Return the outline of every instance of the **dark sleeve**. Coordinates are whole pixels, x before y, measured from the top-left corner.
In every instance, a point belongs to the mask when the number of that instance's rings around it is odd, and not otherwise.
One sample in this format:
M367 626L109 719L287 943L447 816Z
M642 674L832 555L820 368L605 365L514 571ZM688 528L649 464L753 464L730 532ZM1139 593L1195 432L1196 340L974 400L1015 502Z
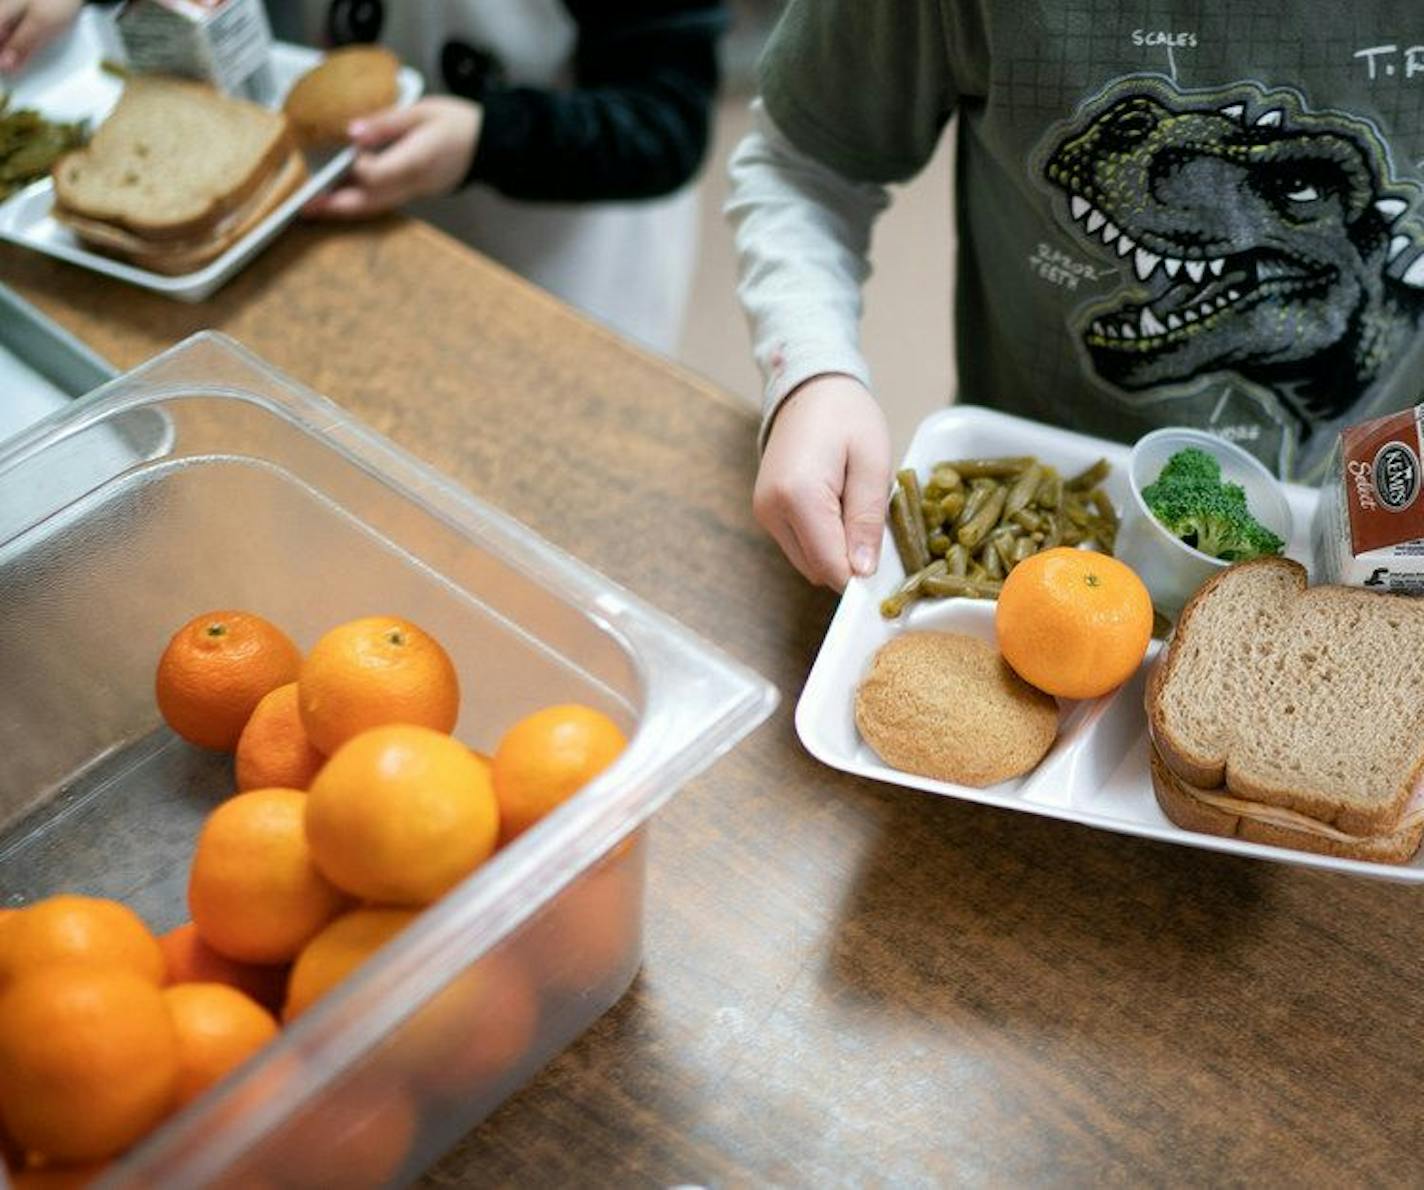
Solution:
M651 198L675 191L694 176L706 151L712 107L718 80L716 41L726 21L721 4L698 0L565 0L579 28L572 89L562 91L520 87L499 88L483 96L484 117L478 147L465 182L481 182L509 196L525 200L585 201Z

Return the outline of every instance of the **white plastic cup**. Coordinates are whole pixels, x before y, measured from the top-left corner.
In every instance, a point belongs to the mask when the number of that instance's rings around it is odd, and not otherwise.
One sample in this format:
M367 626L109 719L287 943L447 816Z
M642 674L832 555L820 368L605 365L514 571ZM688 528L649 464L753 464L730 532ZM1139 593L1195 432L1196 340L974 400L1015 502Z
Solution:
M1262 463L1243 449L1206 431L1170 426L1147 434L1136 443L1129 458L1129 497L1117 539L1116 555L1136 572L1147 587L1157 609L1175 622L1186 601L1204 582L1231 564L1192 548L1157 521L1143 501L1142 490L1156 481L1171 456L1187 447L1198 447L1220 460L1223 482L1240 484L1245 490L1248 508L1255 519L1289 543L1292 535L1292 515L1280 483Z

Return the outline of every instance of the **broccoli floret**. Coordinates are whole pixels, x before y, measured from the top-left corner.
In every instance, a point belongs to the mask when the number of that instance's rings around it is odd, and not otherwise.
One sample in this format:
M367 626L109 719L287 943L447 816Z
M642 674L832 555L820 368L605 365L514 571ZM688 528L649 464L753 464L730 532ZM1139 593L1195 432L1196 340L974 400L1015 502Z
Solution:
M1221 471L1219 459L1200 448L1189 447L1175 453L1169 458L1158 478L1157 484L1198 483L1214 486L1221 486Z
M1172 456L1156 482L1143 490L1143 500L1159 522L1193 548L1226 561L1241 561L1267 554L1281 553L1285 543L1250 514L1242 486L1221 481L1219 461L1204 451L1190 447Z

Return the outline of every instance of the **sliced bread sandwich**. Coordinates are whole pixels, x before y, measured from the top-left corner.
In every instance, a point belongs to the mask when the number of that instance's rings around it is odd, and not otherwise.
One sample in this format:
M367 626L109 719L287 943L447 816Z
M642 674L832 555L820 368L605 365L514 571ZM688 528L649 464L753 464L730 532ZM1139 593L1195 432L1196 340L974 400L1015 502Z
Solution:
M54 165L55 218L99 250L169 272L189 271L218 255L297 188L307 173L285 116L249 102L220 95L208 87L183 80L141 77L129 82L117 106L84 149L67 155Z
M1204 585L1185 607L1170 645L1148 682L1146 707L1152 744L1154 790L1167 817L1186 828L1348 856L1401 862L1413 854L1424 834L1424 810L1416 793L1424 767L1424 602L1345 587L1308 587L1304 568L1284 558L1266 558L1229 568Z

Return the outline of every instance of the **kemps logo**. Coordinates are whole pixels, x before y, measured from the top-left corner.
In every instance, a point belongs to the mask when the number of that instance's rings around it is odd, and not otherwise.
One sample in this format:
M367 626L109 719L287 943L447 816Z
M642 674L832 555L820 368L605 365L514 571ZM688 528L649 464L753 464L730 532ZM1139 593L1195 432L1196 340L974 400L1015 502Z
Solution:
M1420 491L1420 460L1411 447L1401 442L1393 441L1386 444L1377 452L1372 465L1373 483L1378 500L1385 509L1392 512L1400 512L1412 505Z

